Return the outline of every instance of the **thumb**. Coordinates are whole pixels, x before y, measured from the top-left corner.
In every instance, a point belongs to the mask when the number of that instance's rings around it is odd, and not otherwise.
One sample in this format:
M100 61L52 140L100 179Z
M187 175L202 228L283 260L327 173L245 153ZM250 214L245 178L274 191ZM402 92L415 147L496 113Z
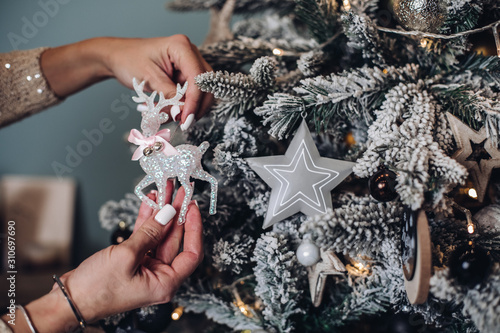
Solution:
M123 244L127 243L127 246L131 248L133 252L138 255L136 257L139 262L148 251L154 249L158 246L165 236L166 229L165 227L167 223L173 219L176 214L176 211L173 206L167 204L153 217L148 218L135 233L133 233L129 239L125 242Z

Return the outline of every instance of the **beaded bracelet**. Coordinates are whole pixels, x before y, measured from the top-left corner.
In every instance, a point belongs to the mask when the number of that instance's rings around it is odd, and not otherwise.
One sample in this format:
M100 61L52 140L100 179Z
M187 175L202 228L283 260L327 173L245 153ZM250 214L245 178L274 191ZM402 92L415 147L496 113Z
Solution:
M36 333L36 330L35 330L30 318L27 313L23 306L21 305L16 305L16 308L20 310L22 312L25 319L30 329L30 332L32 333Z
M71 308L82 330L86 329L86 323L81 314L74 304L71 298L63 284L57 275L53 274L53 280L56 282L63 293Z

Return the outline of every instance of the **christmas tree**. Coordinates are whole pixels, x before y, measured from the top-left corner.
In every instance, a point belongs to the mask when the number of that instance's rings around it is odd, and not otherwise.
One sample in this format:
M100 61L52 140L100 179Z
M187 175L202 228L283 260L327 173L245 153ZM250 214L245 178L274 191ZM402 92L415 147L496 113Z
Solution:
M186 140L195 146L206 140L212 144L202 163L219 181L217 215L209 215L210 186L198 182L195 196L204 215L205 262L181 288L173 301L178 311L204 313L211 321L206 332L498 332L500 321L500 132L500 3L496 0L280 0L175 0L167 4L172 11L211 10L211 29L200 51L215 70L195 78L200 89L213 94L218 99L211 112L190 129ZM106 203L101 212L101 220L110 230L121 221L133 223L139 202L130 196L120 202ZM242 14L242 18L230 27L232 14Z

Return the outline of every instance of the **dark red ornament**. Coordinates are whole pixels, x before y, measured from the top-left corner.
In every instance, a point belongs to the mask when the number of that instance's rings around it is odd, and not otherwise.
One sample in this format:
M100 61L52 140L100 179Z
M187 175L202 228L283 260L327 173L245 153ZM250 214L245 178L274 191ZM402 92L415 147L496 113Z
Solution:
M487 251L483 248L470 242L469 244L457 247L451 255L449 261L450 277L460 284L467 287L472 288L486 279L490 272L491 266L491 258Z
M379 201L384 202L392 201L398 197L398 194L395 189L397 183L396 179L397 175L394 172L384 168L385 169L381 169L374 174L373 174L368 183L369 187L369 191L372 197Z

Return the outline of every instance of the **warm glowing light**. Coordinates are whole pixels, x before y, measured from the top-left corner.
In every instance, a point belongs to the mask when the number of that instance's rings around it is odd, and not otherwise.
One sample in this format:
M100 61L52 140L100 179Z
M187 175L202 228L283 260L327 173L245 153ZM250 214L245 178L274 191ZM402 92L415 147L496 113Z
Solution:
M345 142L348 147L350 147L356 144L356 141L352 132L349 132L345 137Z
M470 188L467 193L468 193L468 195L472 198L477 199L478 195L477 196L477 192L474 188Z
M354 264L354 268L355 267L359 270L361 270L359 271L363 270L367 268L360 262L358 262Z
M467 227L468 232L469 234L473 234L475 231L474 225L473 224L469 224Z
M349 0L343 0L343 6L345 11L349 11L351 8L351 6Z
M183 307L181 306L179 307L178 307L172 312L171 317L173 320L177 320L182 316L183 312Z
M424 38L423 37L420 41L420 46L423 48L427 47L428 43L428 40Z
M384 67L383 72L384 74L388 74L388 70L385 68Z
M284 52L283 50L278 48L274 48L272 52L273 52L274 55L278 56L282 56Z

